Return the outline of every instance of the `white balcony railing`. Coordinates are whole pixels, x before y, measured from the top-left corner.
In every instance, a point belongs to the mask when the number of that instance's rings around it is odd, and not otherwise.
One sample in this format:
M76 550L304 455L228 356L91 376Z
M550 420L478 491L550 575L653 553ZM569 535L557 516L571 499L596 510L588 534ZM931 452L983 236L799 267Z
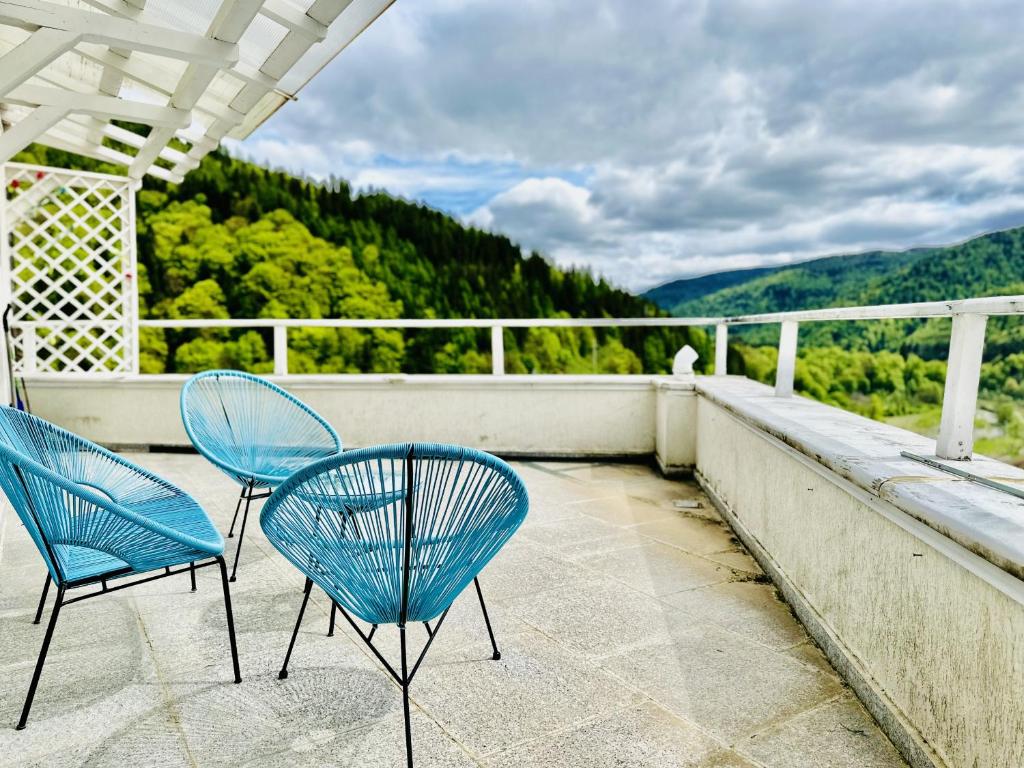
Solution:
M799 323L949 317L953 320L941 421L936 454L945 459L970 459L973 447L973 431L987 318L991 316L1024 314L1024 295L950 301L852 307L721 317L590 318L416 319L144 319L138 321L139 327L176 329L273 328L274 375L288 376L288 328L363 328L424 329L491 328L492 374L505 374L503 332L505 328L690 327L713 327L715 331L715 375L725 375L729 325L777 324L781 326L774 394L785 398L793 393ZM60 375L38 371L35 365L37 329L57 330L74 324L67 321L18 321L11 326L21 334L23 370L26 375Z

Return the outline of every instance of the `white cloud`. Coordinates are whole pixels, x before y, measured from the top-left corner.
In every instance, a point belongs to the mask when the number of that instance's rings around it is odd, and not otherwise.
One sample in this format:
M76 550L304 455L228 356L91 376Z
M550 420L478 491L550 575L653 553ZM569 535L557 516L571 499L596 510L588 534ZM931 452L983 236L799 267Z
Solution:
M574 0L419 0L396 4L291 104L239 148L247 154L322 176L333 173L433 203L548 253L562 263L586 264L633 289L675 276L861 250L948 242L994 228L1024 224L1024 151L1020 147L1024 17L1015 0L910 0L900 3L865 3L859 0L718 0L707 2L649 0L640 7L622 0L594 0L583 12Z

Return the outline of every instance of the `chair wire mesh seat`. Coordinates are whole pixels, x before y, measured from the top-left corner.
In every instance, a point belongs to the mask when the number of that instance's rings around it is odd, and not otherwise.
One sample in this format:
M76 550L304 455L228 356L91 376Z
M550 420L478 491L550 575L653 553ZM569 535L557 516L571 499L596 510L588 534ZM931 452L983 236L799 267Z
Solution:
M408 767L413 765L409 700L409 687L455 599L473 582L483 613L495 660L500 658L477 575L516 531L526 516L529 502L525 485L509 464L481 451L453 445L415 443L387 445L357 450L324 459L292 475L273 494L261 512L260 523L270 542L307 577L299 614L279 677L284 679L314 582L332 599L332 614L338 610L402 689ZM400 643L400 672L383 656L372 640L381 624L397 625ZM428 639L418 655L410 656L405 629L413 621L425 624ZM371 625L368 631L361 629L356 619Z
M191 496L162 479L87 440L39 418L10 407L0 406L0 485L43 558L48 572L33 624L40 621L51 582L57 585L57 595L17 729L25 727L60 611L63 606L153 580L188 572L195 592L197 569L216 564L220 568L235 682L241 682L226 566L223 556L224 540L208 516ZM68 598L69 590L96 585L100 588ZM158 574L122 582L118 580L159 570Z
M235 370L212 370L192 376L183 387L180 398L180 410L186 433L197 451L242 487L227 538L233 538L235 524L244 500L244 510L230 580L235 580L250 505L253 500L265 498L291 474L316 460L342 452L342 443L337 433L321 416L285 390L263 378Z

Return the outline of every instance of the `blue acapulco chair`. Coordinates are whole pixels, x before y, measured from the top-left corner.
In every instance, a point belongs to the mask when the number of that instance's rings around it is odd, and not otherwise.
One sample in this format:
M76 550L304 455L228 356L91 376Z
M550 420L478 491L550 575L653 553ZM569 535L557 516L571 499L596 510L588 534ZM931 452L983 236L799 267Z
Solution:
M500 658L479 586L478 574L520 526L528 510L528 495L522 480L508 464L486 453L460 446L416 443L387 445L351 451L322 460L294 474L276 490L261 512L260 523L270 542L307 577L300 611L279 677L288 678L288 664L313 584L318 584L403 690L407 765L413 766L408 688L454 601L471 582L475 584L496 660ZM373 643L373 636L380 624L397 624L401 650L399 673ZM429 639L416 657L407 653L406 626L418 621L425 624ZM372 625L367 633L361 629L353 617Z
M243 500L245 505L230 581L235 580L250 504L255 499L265 498L291 474L316 460L341 453L342 442L335 430L317 413L282 388L261 377L234 370L212 370L192 376L183 387L180 398L180 410L186 433L197 451L239 484L241 489L228 535L232 539L235 525Z
M57 595L17 729L24 729L60 611L63 606L160 578L190 572L192 591L196 590L195 569L215 564L220 568L235 682L241 681L225 560L223 556L224 540L204 511L190 496L164 480L89 441L30 414L6 406L0 407L0 486L21 519L46 564L48 573L34 623L39 623L51 581L57 585ZM69 598L69 590L96 585L100 588ZM160 573L119 583L120 579L155 571Z

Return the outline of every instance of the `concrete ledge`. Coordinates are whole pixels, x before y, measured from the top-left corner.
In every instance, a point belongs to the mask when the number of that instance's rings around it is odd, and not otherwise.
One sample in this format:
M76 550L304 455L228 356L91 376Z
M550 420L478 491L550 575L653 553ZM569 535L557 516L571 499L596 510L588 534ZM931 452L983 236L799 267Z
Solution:
M1024 578L1024 503L1018 498L950 475L899 455L905 450L936 459L934 440L801 397L777 398L771 388L742 377L701 377L698 382L698 393L744 421L778 439L860 487L918 519L1019 578ZM965 467L974 473L1024 488L1024 470L978 455ZM965 462L942 462L964 468Z
M800 398L778 399L750 382L699 380L697 477L750 550L754 553L831 660L913 766L1016 768L1024 764L1024 709L1019 696L1024 687L1024 583L1000 566L944 534L921 509L916 515L897 507L884 491L904 478L877 474L889 457L881 450L871 457L871 432L881 433L893 449L905 440L909 449L924 453L923 439ZM909 486L941 485L948 494L975 500L976 486L943 477L939 479L912 477ZM870 473L832 468L844 466L843 456L862 459L845 466L871 467ZM863 481L867 473L880 479L878 487ZM847 451L858 442L863 449L859 457Z

